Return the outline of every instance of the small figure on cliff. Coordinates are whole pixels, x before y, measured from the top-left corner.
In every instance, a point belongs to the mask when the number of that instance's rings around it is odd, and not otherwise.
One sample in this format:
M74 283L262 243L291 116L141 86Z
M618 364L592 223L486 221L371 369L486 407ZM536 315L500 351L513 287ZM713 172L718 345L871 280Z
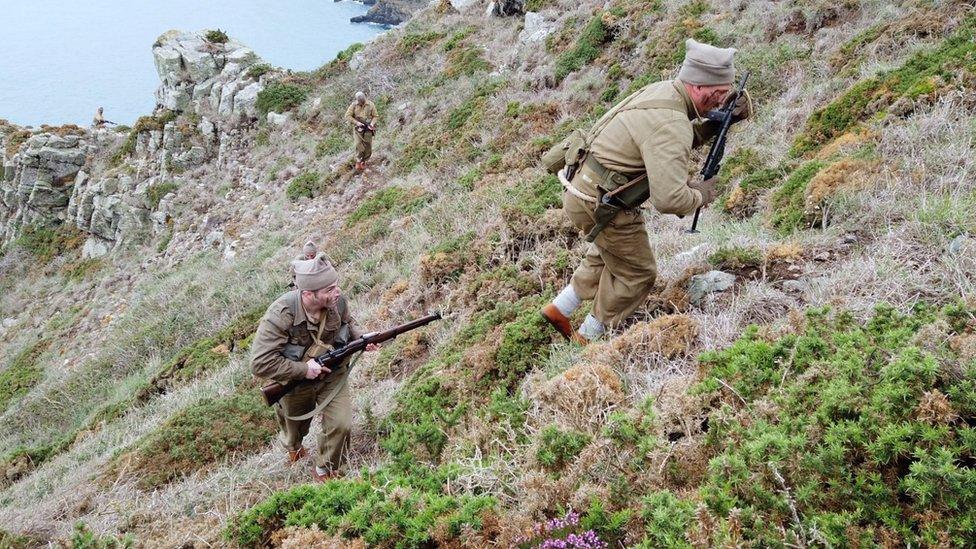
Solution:
M302 444L314 416L321 413L322 422L313 459L312 475L315 480L322 481L341 475L339 470L345 459L352 423L352 405L347 380L350 366L348 362L331 371L325 369L313 359L331 348L340 346L362 335L362 330L350 313L347 300L341 295L337 271L323 255L316 255L313 259L293 261L297 288L282 295L267 310L259 324L252 347L251 368L254 375L282 383L322 377L316 382L301 385L282 398L275 406L280 431L279 439L287 450L289 461L293 463L308 455L308 451ZM378 347L372 343L366 350L373 351Z
M357 171L363 171L372 153L372 142L375 132L378 115L374 103L368 100L364 92L360 91L355 94L355 100L351 103L346 112L345 117L353 126L356 149L356 163L355 167Z
M110 124L115 125L115 123L104 118L103 107L98 107L94 117L93 118L92 126L98 128L104 127L105 124Z
M577 161L561 170L558 175L564 187L563 208L574 225L587 235L597 224L596 218L609 211L615 216L595 235L571 281L541 313L546 320L566 338L584 344L602 336L606 329L624 321L639 307L653 287L656 277L656 264L641 211L641 204L648 196L655 209L664 214L688 215L716 200L717 176L701 182L687 179L691 150L706 143L717 132L718 126L702 115L723 104L735 81L734 48L723 49L689 39L685 58L676 79L650 84L628 97L604 115L584 137L582 132L572 147L578 150ZM576 332L568 319L584 300L593 300L593 308ZM749 97L743 94L733 107L731 120L737 121L751 116ZM608 194L618 204L598 211L598 206Z

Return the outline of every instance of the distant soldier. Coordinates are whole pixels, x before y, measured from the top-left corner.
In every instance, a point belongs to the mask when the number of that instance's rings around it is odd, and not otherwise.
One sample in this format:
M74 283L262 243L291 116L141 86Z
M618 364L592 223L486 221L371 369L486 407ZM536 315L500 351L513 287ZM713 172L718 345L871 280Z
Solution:
M275 406L280 431L279 438L287 450L289 462L296 462L309 454L302 443L309 430L312 418L319 413L322 418L322 430L318 435L312 475L316 480L323 481L337 476L345 458L352 424L352 406L347 380L350 367L347 363L332 371L323 368L313 359L333 347L362 336L362 330L348 310L348 304L339 289L337 272L323 255L309 260L294 261L297 288L282 295L268 308L259 325L252 347L251 367L254 375L282 383L306 379L315 379L326 373L319 381L301 385L286 395ZM375 344L365 350L376 350Z
M309 240L304 245L301 253L295 259L295 261L300 261L314 259L318 254L318 249L316 245L313 241ZM294 262L289 264L289 274L291 275L292 281L289 287L294 287L295 283L295 279Z
M735 77L733 62L735 49L721 49L689 39L686 43L687 53L676 80L654 83L631 95L601 118L586 137L587 151L567 181L565 169L559 174L564 187L563 208L570 219L585 235L597 224L594 217L599 198L607 193L628 190L648 191L651 204L662 214L688 215L715 200L717 178L701 181L688 181L690 150L705 143L715 132L715 124L701 120L703 114L721 105L731 90ZM607 329L625 320L639 307L653 287L656 276L656 263L638 203L626 203L629 208L619 212L596 237L568 285L541 311L544 318L565 337L583 344L600 337ZM593 300L593 308L575 333L568 319L584 300ZM748 95L743 95L733 111L734 121L748 118L750 114ZM650 186L640 190L636 185Z
M92 125L97 128L104 127L105 124L111 124L115 125L115 123L105 119L103 112L103 107L98 107L95 115L93 119Z
M356 146L356 163L355 167L357 171L363 171L372 153L372 143L378 117L376 108L373 102L367 100L365 93L360 91L356 93L354 102L347 109L345 117L353 126Z

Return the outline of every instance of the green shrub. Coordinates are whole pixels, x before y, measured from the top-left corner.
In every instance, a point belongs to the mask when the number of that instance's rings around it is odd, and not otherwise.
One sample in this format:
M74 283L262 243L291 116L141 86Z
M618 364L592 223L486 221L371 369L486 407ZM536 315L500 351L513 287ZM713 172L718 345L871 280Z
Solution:
M546 427L541 431L540 442L536 455L537 462L545 468L551 471L559 471L572 460L590 443L591 439L587 434L571 431L562 431L557 426L551 425Z
M562 187L556 175L547 174L527 184L518 184L506 190L507 201L506 212L520 214L531 219L539 218L547 209L559 207L562 203Z
M365 219L388 213L395 215L405 215L414 213L424 206L430 200L430 196L421 189L393 186L381 190L362 202L350 215L347 220L347 226L351 226Z
M609 512L603 502L594 497L590 501L585 513L580 517L580 530L586 531L591 530L595 532L603 542L609 543L611 547L622 546L626 534L625 527L631 518L632 512L628 508L614 512Z
M248 387L245 391L222 397L207 398L183 409L141 440L132 454L131 470L139 472L138 485L145 489L155 488L216 463L238 452L250 452L262 448L269 443L277 431L273 410L264 404L255 387Z
M18 236L13 242L12 246L19 247L27 251L40 263L47 263L56 257L68 252L76 250L81 247L85 239L85 234L72 225L63 224L55 227L48 227L37 225L26 225L22 227Z
M43 546L43 543L38 540L34 540L25 536L16 535L11 533L4 529L0 529L0 547L7 549L27 549L33 547Z
M955 32L934 49L916 53L899 68L884 72L856 84L850 89L825 107L814 112L808 120L805 129L795 140L791 152L796 157L818 149L822 145L841 135L876 112L886 108L902 97L914 98L935 91L937 82L960 86L972 78L976 70L972 60L976 53L976 16L969 16Z
M315 153L316 158L320 159L327 156L336 154L350 147L350 138L346 135L337 132L335 133L330 133L327 137L316 144Z
M354 55L365 48L365 44L361 43L353 43L344 50L337 54L335 60L343 63L347 63Z
M938 328L951 309L939 315L924 307L904 315L887 306L879 306L868 322L818 309L808 311L804 330L772 339L752 328L728 349L701 355L704 380L696 390L723 403L710 416L708 436L718 451L709 464L709 473L701 492L710 511L717 517L727 517L732 509L738 509L742 536L759 546L782 543L784 533L818 530L824 545L873 544L883 535L888 543L899 546L943 545L964 547L976 532L976 522L969 511L976 502L972 466L976 440L968 420L976 409L976 365L943 342L949 338L920 337L923 326Z
M315 524L326 533L360 539L370 546L414 548L435 546L435 529L438 534L438 541L457 539L464 527L479 530L482 524L482 516L493 511L497 503L491 496L453 495L445 494L441 487L457 475L448 469L435 469L411 475L396 474L382 469L355 479L332 480L320 486L302 485L274 495L231 520L225 532L226 538L242 546L257 546L267 543L272 532L284 526L310 527Z
M692 549L693 545L687 541L686 533L695 523L695 503L678 497L668 490L662 490L643 498L640 514L641 519L644 524L645 537L641 544L636 547L643 549L651 549L657 547L667 547L685 549Z
M445 78L456 78L462 76L470 76L479 72L486 72L490 70L491 66L483 57L483 53L481 48L473 46L459 46L452 49L448 54L448 62L444 72Z
M178 114L174 111L166 110L157 115L145 116L140 117L129 131L128 135L123 143L110 159L111 166L117 166L135 151L136 142L140 133L155 131L162 131L167 124L176 120Z
M756 269L761 267L763 263L763 255L761 250L755 247L746 247L732 246L730 247L722 247L718 250L710 255L708 259L711 264L720 269L731 270Z
M88 278L102 269L105 265L105 261L99 258L82 258L65 264L61 269L62 274L70 281L80 281Z
M134 546L135 538L128 534L120 538L113 536L99 536L92 532L82 521L75 524L71 539L71 549L126 549Z
M453 34L449 40L445 43L443 48L445 52L449 52L459 46L463 41L477 30L475 26L471 25L468 25L457 31Z
M603 20L603 13L601 12L595 15L583 29L572 48L559 55L556 61L555 76L558 83L571 73L579 70L593 61L600 55L602 46L613 39L609 28Z
M537 12L548 7L552 6L556 4L556 0L525 0L524 10L528 12Z
M14 357L7 367L0 372L0 410L5 410L9 404L27 392L44 378L44 370L42 365L38 363L39 357L50 347L50 342L46 340L41 340L23 349L23 350Z
M219 28L215 30L210 30L205 33L205 38L208 42L218 44L223 44L229 41L229 36Z
M787 234L806 227L805 194L809 181L826 166L825 162L815 160L804 164L791 173L782 186L774 192L771 198L771 204L773 208L771 223L780 233Z
M273 82L268 84L265 88L258 93L256 107L261 114L265 116L270 112L284 113L293 109L302 104L307 98L310 91L308 87L301 85L292 84L283 82Z
M415 32L404 34L400 39L396 47L399 52L406 55L411 55L446 36L442 33L431 31L424 32Z
M301 198L312 198L322 191L322 180L320 174L315 171L303 172L292 179L286 189L286 195L290 200L295 201Z
M272 65L265 63L253 64L247 71L246 74L247 77L257 79L266 74L272 70Z
M179 188L179 184L169 181L152 184L146 191L146 196L149 203L150 209L154 210L158 208L159 204L164 197L171 192Z

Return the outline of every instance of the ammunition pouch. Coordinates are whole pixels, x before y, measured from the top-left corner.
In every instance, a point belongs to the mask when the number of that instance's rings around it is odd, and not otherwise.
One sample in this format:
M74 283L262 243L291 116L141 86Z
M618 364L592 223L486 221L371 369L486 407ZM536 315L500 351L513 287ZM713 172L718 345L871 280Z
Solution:
M579 166L587 152L587 134L582 130L577 129L572 132L561 142L549 149L542 157L542 162L547 171L552 174L556 174L565 167L571 167L566 173L571 174Z

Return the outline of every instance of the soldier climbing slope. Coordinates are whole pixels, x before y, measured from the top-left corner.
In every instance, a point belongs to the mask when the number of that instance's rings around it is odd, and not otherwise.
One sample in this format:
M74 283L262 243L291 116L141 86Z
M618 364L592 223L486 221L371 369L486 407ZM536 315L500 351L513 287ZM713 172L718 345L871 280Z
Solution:
M570 282L542 312L545 319L566 338L585 344L628 318L644 300L653 287L656 276L655 260L641 212L641 203L647 196L655 209L664 214L688 215L716 199L717 176L704 181L688 181L688 168L691 150L706 143L717 130L716 124L702 119L703 114L721 105L731 90L735 77L733 62L735 48L723 49L688 39L686 55L676 80L653 83L629 96L603 116L588 133L579 137L575 163L568 163L559 173L564 188L563 207L573 224L585 234L591 232L597 224L597 206L605 195L618 196L625 206L593 239ZM569 318L584 300L592 300L594 305L577 332L573 330ZM747 118L752 114L748 94L743 94L732 111L733 122Z
M374 103L368 100L364 92L360 91L356 93L354 101L349 106L344 117L352 124L356 148L356 163L355 167L357 171L363 171L372 154L372 141L375 133L378 116Z

